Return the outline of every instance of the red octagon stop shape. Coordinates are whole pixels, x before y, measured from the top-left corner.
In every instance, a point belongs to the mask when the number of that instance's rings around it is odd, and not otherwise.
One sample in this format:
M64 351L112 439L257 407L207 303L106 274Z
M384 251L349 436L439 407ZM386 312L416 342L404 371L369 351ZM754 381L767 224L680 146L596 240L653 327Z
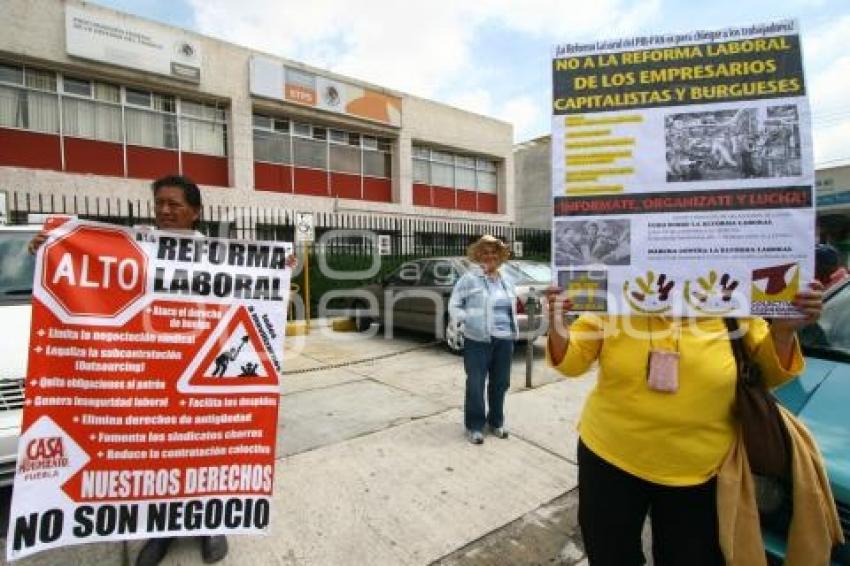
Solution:
M42 286L70 316L116 317L145 295L146 278L145 257L142 251L127 233L120 230L89 226L82 226L46 245L42 275Z

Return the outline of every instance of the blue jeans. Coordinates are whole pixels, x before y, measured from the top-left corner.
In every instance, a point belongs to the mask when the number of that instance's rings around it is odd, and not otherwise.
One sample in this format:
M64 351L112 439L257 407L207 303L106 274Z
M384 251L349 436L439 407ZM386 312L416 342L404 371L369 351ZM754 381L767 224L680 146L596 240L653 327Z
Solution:
M464 415L464 422L467 430L482 431L486 422L495 429L504 425L504 399L510 384L510 372L514 343L512 339L491 338L491 342L481 342L467 339L464 344L464 365L467 377L465 394ZM487 382L487 403L490 412L486 411L484 398L485 382Z

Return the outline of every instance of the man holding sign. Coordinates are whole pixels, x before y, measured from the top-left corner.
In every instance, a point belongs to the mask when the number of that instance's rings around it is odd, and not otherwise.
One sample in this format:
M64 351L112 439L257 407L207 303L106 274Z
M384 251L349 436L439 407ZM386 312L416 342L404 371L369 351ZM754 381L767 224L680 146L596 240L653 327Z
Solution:
M227 555L225 532L260 533L269 525L278 396L289 274L296 263L289 244L208 240L194 230L202 212L199 187L187 179L174 176L153 183L156 231L133 230L74 221L51 225L31 242L30 249L40 255L35 278L31 343L35 345L29 362L27 398L10 524L8 558L15 559L46 548L83 542L151 537L135 561L140 566L157 565L165 555L174 537L200 534L203 561L211 564ZM235 373L220 367L217 356L236 340L240 345L227 360L234 363Z

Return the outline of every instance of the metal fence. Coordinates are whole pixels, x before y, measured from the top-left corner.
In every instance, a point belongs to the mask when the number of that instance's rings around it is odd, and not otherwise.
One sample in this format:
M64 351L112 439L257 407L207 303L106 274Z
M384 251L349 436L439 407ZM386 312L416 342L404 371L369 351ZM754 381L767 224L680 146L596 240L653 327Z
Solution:
M407 215L379 213L343 213L315 212L314 217L316 241L308 251L300 247L296 250L299 255L309 254L311 302L314 308L326 292L355 288L380 278L409 259L465 255L467 246L483 234L492 234L507 243L524 258L550 262L550 231L515 227L505 223L494 223L457 219L428 219ZM84 195L62 196L11 192L8 196L9 216L11 223L22 224L29 222L32 214L67 214L86 219L128 226L154 224L153 200L93 197ZM259 240L294 241L296 211L289 209L210 205L203 207L199 230L207 236ZM361 272L376 260L378 236L389 237L390 246L380 258L380 269L369 279L329 276L318 267L323 263L339 272ZM298 292L303 288L304 273L296 273L294 289Z
M366 234L390 236L390 255L429 257L463 255L468 245L483 234L493 234L512 246L518 241L522 256L547 261L550 256L550 232L546 230L520 228L503 223L458 219L431 219L399 214L379 213L315 212L314 217L317 242L315 249L321 253L349 255L375 255L375 238ZM8 196L10 222L24 225L32 214L67 214L86 219L129 226L154 224L153 200L93 197L82 195L48 195L12 192ZM293 241L296 210L289 209L210 205L203 208L199 230L208 236L258 240Z

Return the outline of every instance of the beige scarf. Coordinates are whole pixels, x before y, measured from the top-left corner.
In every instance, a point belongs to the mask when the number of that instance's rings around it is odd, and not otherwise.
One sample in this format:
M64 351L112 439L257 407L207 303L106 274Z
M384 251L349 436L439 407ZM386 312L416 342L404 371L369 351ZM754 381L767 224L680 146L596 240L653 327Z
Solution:
M832 547L844 541L838 516L821 455L814 439L804 425L788 411L779 406L791 442L793 515L788 533L785 563L790 566L828 565ZM755 487L740 434L726 456L717 477L717 500L720 545L728 566L764 566L766 562L755 495Z

